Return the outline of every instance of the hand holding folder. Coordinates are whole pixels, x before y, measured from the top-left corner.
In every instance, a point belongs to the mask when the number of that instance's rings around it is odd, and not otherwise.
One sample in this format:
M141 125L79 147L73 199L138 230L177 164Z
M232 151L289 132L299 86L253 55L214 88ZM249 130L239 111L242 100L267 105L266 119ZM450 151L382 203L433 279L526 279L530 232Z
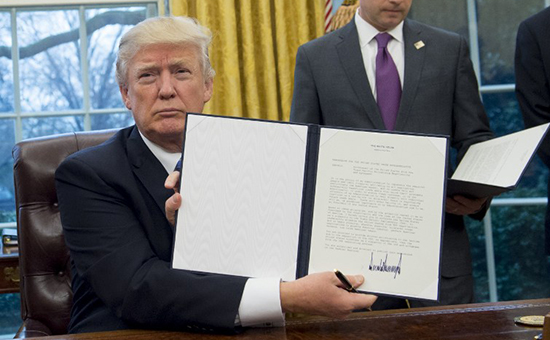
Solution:
M448 142L447 137L325 127L309 125L194 114L187 114L181 181L182 205L178 213L172 265L177 269L254 277L280 277L289 282L312 273L329 273L336 280L332 268L338 268L347 273L362 274L367 280L357 289L362 292L434 300L438 299L439 264L443 219Z

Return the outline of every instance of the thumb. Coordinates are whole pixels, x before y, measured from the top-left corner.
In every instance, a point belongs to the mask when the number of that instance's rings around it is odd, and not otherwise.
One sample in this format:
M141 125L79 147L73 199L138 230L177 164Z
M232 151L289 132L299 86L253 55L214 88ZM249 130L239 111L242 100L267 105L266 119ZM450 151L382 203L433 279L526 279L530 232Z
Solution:
M364 276L362 275L351 275L347 276L348 279L353 286L355 288L356 288L362 285L365 281Z
M167 218L171 225L175 225L176 215L177 210L180 208L182 199L180 194L176 192L170 198L169 197L165 203L165 213Z

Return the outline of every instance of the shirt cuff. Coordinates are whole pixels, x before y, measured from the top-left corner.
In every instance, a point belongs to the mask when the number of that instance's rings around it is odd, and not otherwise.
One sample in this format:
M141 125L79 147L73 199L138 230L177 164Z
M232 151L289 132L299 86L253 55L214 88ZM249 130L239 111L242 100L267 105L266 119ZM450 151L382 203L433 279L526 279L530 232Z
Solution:
M281 327L285 325L285 320L280 301L280 278L251 278L246 281L238 312L241 325L245 327Z

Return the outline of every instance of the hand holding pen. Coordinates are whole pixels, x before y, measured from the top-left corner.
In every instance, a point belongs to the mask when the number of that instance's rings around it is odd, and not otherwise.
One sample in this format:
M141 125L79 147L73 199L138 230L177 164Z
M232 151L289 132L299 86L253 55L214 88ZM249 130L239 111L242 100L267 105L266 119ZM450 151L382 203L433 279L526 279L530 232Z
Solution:
M307 275L299 279L293 281L281 282L280 287L280 293L281 305L283 312L297 313L301 313L326 316L334 318L343 318L349 315L354 311L367 309L375 302L376 296L369 294L350 294L347 290L343 289L344 285L331 270ZM360 286L364 281L363 275L357 275L346 278L351 287Z
M353 286L344 274L337 269L333 269L336 276L342 284L344 289L352 293L358 293L358 292ZM372 310L370 307L363 309L361 310L363 311L372 311ZM362 311L360 310L358 310L358 311Z
M357 291L349 281L346 276L337 269L334 269L334 272L336 276L342 284L344 289L345 289L350 292L357 293Z

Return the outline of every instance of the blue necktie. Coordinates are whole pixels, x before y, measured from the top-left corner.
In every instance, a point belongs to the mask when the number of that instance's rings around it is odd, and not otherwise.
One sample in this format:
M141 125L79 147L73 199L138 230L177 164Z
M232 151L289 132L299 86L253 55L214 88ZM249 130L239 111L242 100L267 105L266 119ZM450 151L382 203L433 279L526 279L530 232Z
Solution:
M387 49L387 45L392 36L387 33L380 33L375 38L378 44L378 52L376 58L376 81L377 101L386 129L390 131L394 129L401 98L401 86L396 66Z

